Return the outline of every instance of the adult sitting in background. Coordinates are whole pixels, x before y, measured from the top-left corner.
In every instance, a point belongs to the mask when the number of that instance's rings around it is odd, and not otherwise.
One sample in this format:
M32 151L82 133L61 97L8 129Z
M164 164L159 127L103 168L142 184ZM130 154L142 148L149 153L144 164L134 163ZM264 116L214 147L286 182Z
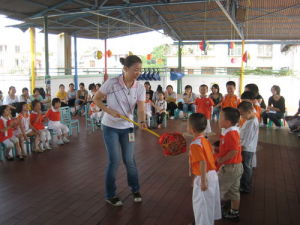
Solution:
M84 110L83 106L87 103L88 97L88 92L85 88L85 87L84 83L80 83L79 86L79 90L78 90L76 95L76 99L75 103L77 112L81 114L84 114Z
M36 100L40 102L41 104L41 110L44 111L46 110L46 108L44 104L46 104L46 101L45 100L40 93L40 89L38 88L34 88L33 93L34 94L30 96L31 103L32 102Z
M97 91L96 85L93 83L91 85L90 83L88 88L90 92L88 96L88 102L90 102L90 104L93 100L93 98Z
M6 105L13 105L11 104L15 103L19 102L18 96L16 96L16 90L14 86L10 86L9 89L8 94L5 98L3 104Z
M176 92L173 91L173 89L172 85L168 85L166 89L165 96L165 98L167 102L167 111L168 111L170 115L170 119L174 119L175 111L177 108L176 99L177 101L177 96Z
M216 120L219 120L221 107L222 102L223 98L223 96L219 91L220 89L218 84L213 84L211 88L212 93L209 95L209 99L210 98L213 100L214 104L213 108L212 119L216 118Z
M75 91L74 84L72 83L69 84L69 89L67 93L68 97L68 106L71 107L75 107L76 93L76 89Z
M146 94L147 92L150 96L150 100L154 99L153 98L154 93L152 89L151 91L151 87L150 82L146 81L144 84L145 90L146 88Z
M59 85L59 90L56 94L56 97L60 99L61 104L61 108L62 107L68 106L68 94L65 90L65 86L62 84Z
M266 110L266 105L263 98L259 93L259 89L257 85L255 84L247 84L245 87L245 91L249 91L254 93L255 97L255 98L258 102L260 105L261 109L263 109L263 111Z
M20 95L19 100L21 102L26 102L27 104L31 104L31 102L28 87L27 89L26 87L22 89L22 95Z
M300 115L299 117L300 113L300 99L299 102L299 106L298 110L294 116L289 116L285 117L286 120L289 126L291 133L295 133L300 132ZM300 133L298 135L300 138Z
M281 128L280 118L281 120L284 116L285 110L285 101L284 97L280 96L280 87L276 85L274 85L271 89L272 95L269 99L268 101L268 105L267 109L263 114L263 126L265 127L267 124L269 118L275 124L277 129Z
M194 103L196 99L196 94L192 92L192 86L188 85L186 85L185 88L185 93L183 94L183 98L184 102L183 105L184 119L187 119L188 115L188 112L194 113L195 111L195 107Z

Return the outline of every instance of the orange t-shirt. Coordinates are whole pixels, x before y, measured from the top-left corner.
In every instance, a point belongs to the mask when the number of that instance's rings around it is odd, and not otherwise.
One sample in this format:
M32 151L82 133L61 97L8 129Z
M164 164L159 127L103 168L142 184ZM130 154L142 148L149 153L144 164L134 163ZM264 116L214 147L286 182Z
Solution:
M221 106L223 108L230 107L237 108L240 102L240 100L236 95L230 96L231 95L226 95L223 100Z
M197 113L201 113L201 114L205 115L205 116L208 120L211 119L212 108L214 105L214 103L212 99L208 97L200 97L195 100L196 110Z
M58 111L56 112L51 109L49 109L46 114L45 117L46 117L51 121L60 121L60 112Z
M30 115L30 122L34 128L38 130L42 130L46 128L44 126L43 123L44 116L42 115L40 115L35 112L32 112Z
M254 108L256 111L256 116L259 122L260 120L261 122L261 109L260 105L254 104Z
M220 141L219 153L215 156L218 158L225 156L227 153L233 150L238 151L238 152L233 158L226 161L222 164L238 164L242 162L241 148L239 131L238 130L239 128L235 126L233 126L225 130L224 135L225 136L221 136Z
M14 129L10 128L5 132L0 132L0 143L6 140L7 139L11 138L13 135L13 130ZM12 123L12 120L8 120L6 126L4 125L4 121L1 117L0 120L0 129L3 129L8 126Z
M189 161L190 165L190 169L192 174L197 176L201 176L200 165L200 161L206 161L207 165L207 172L211 170L216 170L215 161L214 159L212 147L208 140L202 136L198 136L200 137L195 138L191 144L190 147Z

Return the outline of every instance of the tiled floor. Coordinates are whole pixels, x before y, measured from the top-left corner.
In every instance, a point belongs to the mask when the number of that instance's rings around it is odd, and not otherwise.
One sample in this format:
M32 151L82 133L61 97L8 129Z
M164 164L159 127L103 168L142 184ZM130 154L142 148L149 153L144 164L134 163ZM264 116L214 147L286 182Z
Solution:
M186 154L175 157L164 157L155 137L142 131L138 131L136 139L136 159L138 164L143 202L142 204L133 204L127 184L126 174L123 164L119 169L117 185L119 194L125 204L122 208L113 208L105 204L103 197L104 193L104 177L106 162L106 156L100 131L88 134L83 128L79 136L73 136L70 144L42 154L33 154L25 162L0 162L0 225L7 225L13 224L44 225L56 224L63 225L75 225L79 224L94 225L187 225L193 218L191 202L191 181L188 175L188 159ZM300 140L295 136L288 134L286 129L278 131L267 129L261 129L258 157L258 165L254 174L253 192L248 195L242 195L241 204L241 221L236 224L251 225L300 225ZM185 121L169 121L168 131L185 131ZM215 224L232 224L224 221L219 221Z

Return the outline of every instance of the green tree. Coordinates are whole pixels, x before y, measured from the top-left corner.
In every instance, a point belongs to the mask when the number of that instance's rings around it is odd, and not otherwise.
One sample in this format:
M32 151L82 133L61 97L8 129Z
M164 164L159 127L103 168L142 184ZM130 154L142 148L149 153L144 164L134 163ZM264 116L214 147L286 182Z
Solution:
M167 58L166 56L170 48L170 46L166 44L164 45L162 45L155 47L151 53L148 53L152 55L152 59L151 60L147 60L147 56L141 56L142 61L143 63L143 67L146 68L157 68L166 67L167 62Z

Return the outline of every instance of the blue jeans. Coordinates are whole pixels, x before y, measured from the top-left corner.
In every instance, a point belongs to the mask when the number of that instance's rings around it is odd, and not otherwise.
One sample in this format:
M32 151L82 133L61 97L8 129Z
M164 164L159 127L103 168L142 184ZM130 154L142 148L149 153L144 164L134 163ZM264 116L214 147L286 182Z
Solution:
M103 133L104 140L109 162L106 170L105 185L105 189L106 193L105 197L108 199L116 196L116 186L115 181L117 172L120 162L120 148L121 150L122 158L127 170L127 180L132 192L138 192L139 188L138 173L134 156L134 143L129 142L129 133L133 132L133 128L131 129L118 129L109 127L102 125Z
M214 119L216 117L217 120L219 120L220 114L220 109L221 111L220 107L215 107L213 108L212 119Z
M252 152L242 151L243 164L243 168L244 170L243 174L241 178L240 184L240 188L244 190L243 191L249 192L251 191L252 183L252 175L253 169L252 164L254 153Z
M189 111L193 113L195 112L195 105L193 104L188 104L184 103L183 106L183 111L184 113L188 113Z

